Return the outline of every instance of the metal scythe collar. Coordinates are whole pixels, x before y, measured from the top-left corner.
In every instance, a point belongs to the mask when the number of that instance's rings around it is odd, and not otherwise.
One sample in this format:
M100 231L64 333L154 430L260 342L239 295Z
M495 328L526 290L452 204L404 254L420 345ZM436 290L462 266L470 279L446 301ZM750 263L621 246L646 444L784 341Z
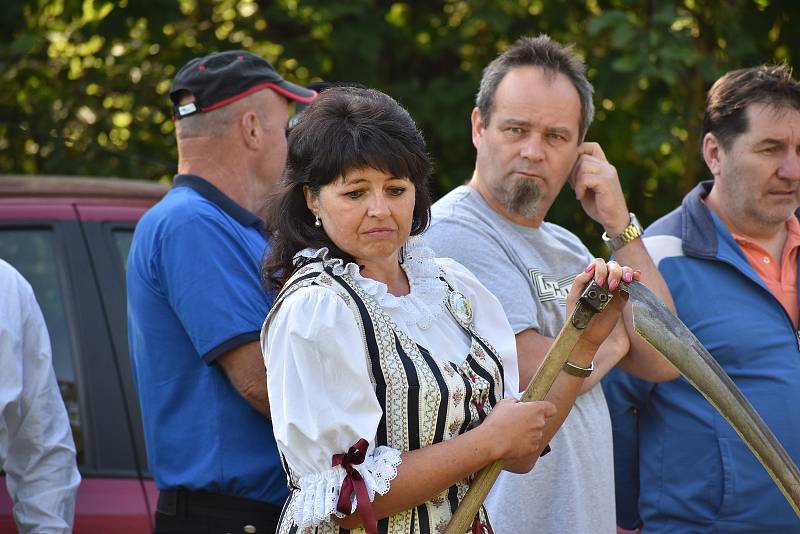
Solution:
M602 311L609 303L613 297L612 293L598 284L593 280L584 290L572 315L571 322L574 327L580 330L585 329L592 317L597 313ZM620 289L627 290L627 288L620 284Z

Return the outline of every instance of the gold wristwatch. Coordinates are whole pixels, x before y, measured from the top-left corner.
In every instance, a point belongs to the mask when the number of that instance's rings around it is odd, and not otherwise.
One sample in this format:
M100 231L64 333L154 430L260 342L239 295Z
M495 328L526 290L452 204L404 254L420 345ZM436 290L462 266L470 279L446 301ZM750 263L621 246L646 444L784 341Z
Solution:
M630 242L642 235L644 231L634 213L629 212L630 221L626 228L618 235L610 239L605 231L602 235L602 239L613 253Z

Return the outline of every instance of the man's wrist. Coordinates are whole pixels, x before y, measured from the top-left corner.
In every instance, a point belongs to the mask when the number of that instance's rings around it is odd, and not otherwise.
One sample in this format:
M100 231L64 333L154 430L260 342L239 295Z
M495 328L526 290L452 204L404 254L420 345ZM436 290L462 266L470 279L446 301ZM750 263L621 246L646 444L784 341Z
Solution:
M603 233L602 238L607 247L613 252L614 252L640 237L644 231L633 212L629 213L629 214L629 220L625 227L617 234L610 234L606 232Z
M602 226L607 236L617 236L621 234L627 227L630 223L630 216L629 212L625 211L623 216L612 222L612 224Z

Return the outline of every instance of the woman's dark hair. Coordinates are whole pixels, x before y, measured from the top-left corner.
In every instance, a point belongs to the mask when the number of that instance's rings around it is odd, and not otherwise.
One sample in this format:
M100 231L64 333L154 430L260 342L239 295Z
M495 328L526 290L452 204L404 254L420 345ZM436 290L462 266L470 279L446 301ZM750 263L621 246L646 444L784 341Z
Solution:
M430 220L431 201L429 187L432 167L423 136L406 110L388 95L373 89L345 87L327 89L304 111L289 133L287 167L276 194L269 200L266 212L266 225L271 245L262 266L262 276L267 287L279 289L295 269L294 256L302 249L328 247L330 258L340 258L347 263L355 259L335 246L323 229L314 226L315 217L308 208L304 194L305 185L316 196L321 188L353 170L371 168L394 176L407 178L414 184L416 192L411 235L418 235L426 229Z

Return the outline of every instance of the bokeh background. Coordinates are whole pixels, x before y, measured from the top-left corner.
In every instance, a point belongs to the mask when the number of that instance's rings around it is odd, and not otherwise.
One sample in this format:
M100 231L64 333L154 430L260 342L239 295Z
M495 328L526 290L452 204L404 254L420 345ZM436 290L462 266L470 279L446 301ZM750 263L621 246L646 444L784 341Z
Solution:
M169 181L175 170L176 150L167 94L172 76L190 58L220 50L244 48L267 57L288 80L303 84L321 80L357 82L386 91L407 107L424 132L436 164L436 197L469 179L475 157L469 134L469 116L483 67L517 37L545 32L561 42L573 43L588 64L598 112L587 138L601 143L610 161L617 167L631 208L645 225L672 209L696 182L708 176L697 149L705 93L712 82L727 70L771 61L796 65L800 57L800 3L795 0L570 0L428 0L397 2L370 0L5 0L0 8L0 173L85 175ZM599 252L600 227L584 215L568 190L552 209L550 219L578 233Z

